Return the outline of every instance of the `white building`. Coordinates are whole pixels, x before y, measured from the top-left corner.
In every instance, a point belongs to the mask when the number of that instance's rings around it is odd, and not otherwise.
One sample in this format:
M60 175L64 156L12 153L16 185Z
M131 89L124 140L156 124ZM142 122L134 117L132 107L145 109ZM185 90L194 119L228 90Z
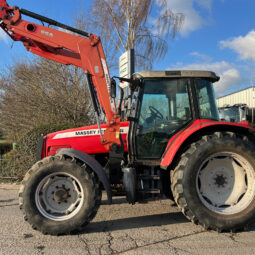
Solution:
M230 94L228 95L217 98L217 101L218 107L222 107L226 105L230 105L231 106L237 104L245 104L250 108L255 108L255 87L251 87L244 89Z

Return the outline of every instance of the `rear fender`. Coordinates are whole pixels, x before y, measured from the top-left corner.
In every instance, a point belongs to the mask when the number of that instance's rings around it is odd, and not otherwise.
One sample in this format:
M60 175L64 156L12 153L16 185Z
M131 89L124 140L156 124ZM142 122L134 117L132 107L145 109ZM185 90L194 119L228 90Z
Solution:
M88 165L97 175L99 179L102 183L107 193L108 201L110 203L112 203L112 195L109 181L107 176L102 166L91 156L85 153L78 150L72 149L62 149L58 150L56 155L65 155L67 156L76 158Z
M246 135L254 136L255 129L251 128L250 126L237 123L221 122L209 120L196 120L187 128L182 130L172 137L169 142L163 155L160 165L162 169L168 169L170 165L176 161L187 147L191 143L195 141L197 137L205 135L209 133L220 131L229 131Z

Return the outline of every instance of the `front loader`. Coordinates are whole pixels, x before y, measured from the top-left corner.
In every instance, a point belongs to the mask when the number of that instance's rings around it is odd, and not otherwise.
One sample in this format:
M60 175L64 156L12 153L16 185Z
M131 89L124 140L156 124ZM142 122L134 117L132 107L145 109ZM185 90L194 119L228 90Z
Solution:
M25 219L36 229L45 234L57 235L64 234L83 229L95 216L100 205L102 189L106 190L109 204L112 200L112 190L116 187L124 187L127 200L130 204L146 199L159 199L163 196L173 198L185 216L193 222L201 225L206 229L212 229L218 231L236 231L249 227L255 220L255 160L254 129L247 125L220 121L214 95L213 84L219 80L215 73L208 71L190 71L186 70L164 71L145 71L136 73L129 79L115 78L129 83L132 106L127 110L127 121L122 121L120 115L121 108L115 106L116 82L110 78L101 42L98 36L78 30L29 11L8 5L5 0L0 0L0 27L15 41L21 41L28 51L63 64L74 65L83 69L91 97L97 121L97 125L65 130L43 136L38 143L38 161L26 174L19 193L19 203ZM55 26L70 30L73 34L23 20L21 14L29 16ZM102 124L101 115L105 115L107 122ZM119 106L124 102L121 96Z

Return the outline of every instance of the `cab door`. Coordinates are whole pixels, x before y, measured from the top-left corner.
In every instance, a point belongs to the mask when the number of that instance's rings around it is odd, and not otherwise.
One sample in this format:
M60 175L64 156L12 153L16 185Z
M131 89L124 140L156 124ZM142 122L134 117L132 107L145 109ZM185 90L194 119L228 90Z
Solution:
M141 93L142 95L142 99L138 113L138 124L136 125L135 138L135 143L136 159L160 159L170 138L179 130L190 121L192 120L191 108L190 105L188 83L188 79L164 79L158 80L154 80L145 80L143 89Z

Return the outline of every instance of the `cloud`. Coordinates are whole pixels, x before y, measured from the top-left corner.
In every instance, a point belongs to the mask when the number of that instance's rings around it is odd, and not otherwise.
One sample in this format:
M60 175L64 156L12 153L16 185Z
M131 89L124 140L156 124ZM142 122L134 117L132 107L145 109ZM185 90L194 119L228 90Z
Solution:
M230 90L233 90L238 88L247 81L246 80L242 75L239 70L229 63L225 61L221 61L219 62L204 62L186 65L183 65L180 63L171 67L171 69L175 68L176 69L197 70L206 70L215 72L216 74L220 76L220 81L216 83L215 83L214 87L218 97L222 95L226 92Z
M0 28L0 41L5 41L3 42L8 43L8 39L9 39L7 34Z
M202 7L206 9L211 10L212 4L212 0L195 0L194 2L201 6Z
M241 84L242 85L247 82L245 78L241 75L240 71L235 68L230 68L220 73L221 81L217 84L215 86L215 91L220 94L222 94L227 91L236 88L236 89L239 88Z
M199 53L200 52L191 52L190 55L194 57L195 57L201 61L205 62L209 62L213 59L207 55Z
M167 0L168 7L175 13L183 13L185 17L184 23L182 28L180 32L181 35L186 36L188 35L192 32L199 29L203 26L208 22L206 18L202 17L201 11L202 10L198 8L198 6L204 10L208 11L207 12L211 10L212 2L212 0Z
M234 38L228 40L224 40L220 41L220 46L223 48L229 48L236 52L242 60L246 60L251 59L249 60L255 61L255 53L254 49L255 43L255 30L252 30L245 36L234 37Z

